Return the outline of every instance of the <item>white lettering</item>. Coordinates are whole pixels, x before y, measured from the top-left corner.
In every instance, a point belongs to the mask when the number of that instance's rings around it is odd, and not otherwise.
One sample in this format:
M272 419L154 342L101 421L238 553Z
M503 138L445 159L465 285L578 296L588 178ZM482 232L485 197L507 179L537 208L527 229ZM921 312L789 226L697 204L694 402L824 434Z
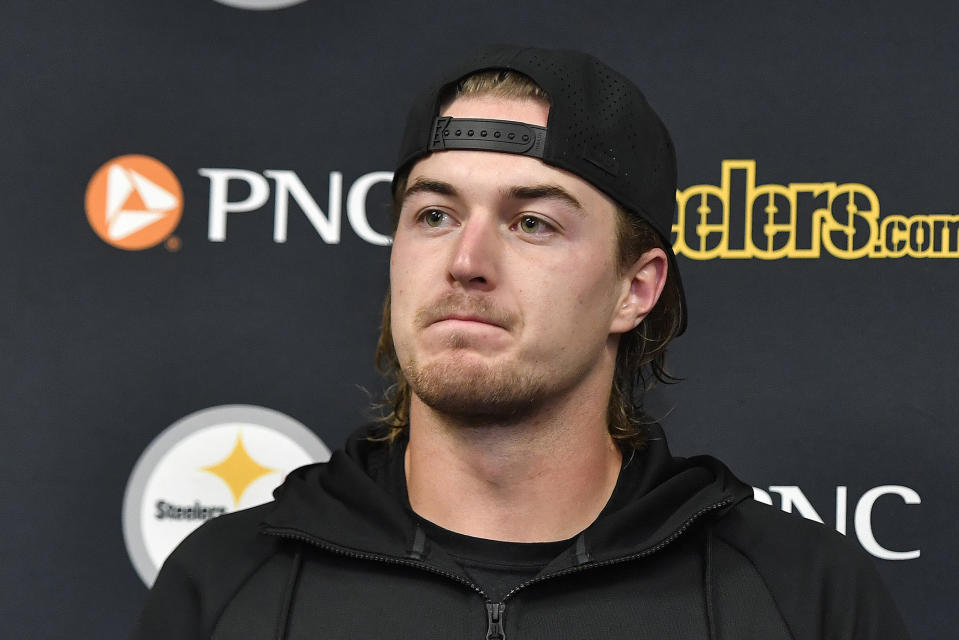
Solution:
M788 513L792 512L794 507L799 514L808 519L823 523L823 521L799 487L795 486L770 486L769 490L780 494L782 498L782 510Z
M754 487L753 486L754 499L759 502L772 506L773 506L773 500L769 493L764 490Z
M847 529L848 490L846 486L837 486L836 491L836 530L841 534L846 535Z
M883 495L892 494L900 496L906 504L921 504L921 497L912 489L904 486L892 485L885 485L873 488L867 491L858 502L854 515L855 528L860 542L867 551L878 558L890 560L906 560L918 558L921 554L919 549L908 551L892 551L881 546L876 540L872 530L872 510L877 499Z
M908 487L895 485L885 485L872 488L861 497L854 511L854 528L858 539L863 548L876 557L889 560L908 560L920 557L920 550L896 551L885 548L877 542L872 529L872 513L875 503L881 496L891 494L900 496L906 504L921 504L921 499L917 492ZM768 491L778 493L781 498L781 509L788 513L794 510L808 519L823 523L821 518L801 489L797 486L770 486ZM843 535L847 535L848 505L848 486L836 486L835 523L836 530ZM769 492L753 487L754 500L773 506L775 502Z
M352 228L360 238L372 244L382 246L388 246L392 241L390 237L378 233L369 225L366 204L367 196L370 189L375 183L392 181L393 172L381 171L366 174L357 179L350 188L347 198L346 206L348 219Z
M233 212L249 212L262 206L267 200L269 196L269 186L266 180L255 172L239 169L221 169L203 168L198 171L200 175L210 178L209 224L208 237L209 241L222 242L226 240L226 214ZM227 200L229 181L234 179L246 181L250 188L250 193L248 197L240 201L231 202Z
M274 242L285 243L287 239L288 205L289 195L291 195L326 244L338 244L340 240L342 188L342 173L334 171L329 173L329 216L325 215L296 174L288 170L265 170L264 175L276 181L274 224Z

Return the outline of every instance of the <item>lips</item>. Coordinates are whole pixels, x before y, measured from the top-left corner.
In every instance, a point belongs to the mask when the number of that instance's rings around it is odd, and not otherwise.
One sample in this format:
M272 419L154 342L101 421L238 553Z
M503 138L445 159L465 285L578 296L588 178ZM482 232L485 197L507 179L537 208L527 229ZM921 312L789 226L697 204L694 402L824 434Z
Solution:
M444 296L432 304L420 308L416 314L416 323L419 327L424 328L445 321L471 322L509 330L517 321L514 315L497 307L487 298L471 296L458 292L453 292Z
M470 322L489 325L494 327L503 328L503 327L493 320L489 318L468 314L455 314L455 313L437 319L434 323L446 321L455 321Z

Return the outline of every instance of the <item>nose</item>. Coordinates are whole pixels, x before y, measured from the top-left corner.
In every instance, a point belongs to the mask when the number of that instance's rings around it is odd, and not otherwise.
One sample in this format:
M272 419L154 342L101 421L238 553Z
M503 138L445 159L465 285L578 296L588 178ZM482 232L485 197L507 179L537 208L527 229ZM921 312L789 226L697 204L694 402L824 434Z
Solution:
M496 286L500 246L500 240L496 222L483 215L477 214L471 216L461 229L454 246L449 266L449 277L452 283L457 283L466 290L490 290Z

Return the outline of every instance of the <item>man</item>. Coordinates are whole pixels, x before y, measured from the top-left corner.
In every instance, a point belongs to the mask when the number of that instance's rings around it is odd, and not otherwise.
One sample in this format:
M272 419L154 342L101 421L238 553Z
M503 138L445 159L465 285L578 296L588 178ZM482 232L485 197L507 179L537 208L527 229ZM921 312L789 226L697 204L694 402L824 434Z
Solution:
M388 298L377 360L396 381L388 395L389 416L378 426L358 433L328 462L292 472L271 504L213 520L185 541L164 565L138 627L136 638L626 638L899 639L907 635L870 562L833 531L750 500L753 492L713 458L671 458L661 433L634 403L648 380L663 376L665 345L686 327L685 300L668 241L675 195L675 159L666 129L632 82L585 54L497 46L451 71L413 106L394 181L395 227Z

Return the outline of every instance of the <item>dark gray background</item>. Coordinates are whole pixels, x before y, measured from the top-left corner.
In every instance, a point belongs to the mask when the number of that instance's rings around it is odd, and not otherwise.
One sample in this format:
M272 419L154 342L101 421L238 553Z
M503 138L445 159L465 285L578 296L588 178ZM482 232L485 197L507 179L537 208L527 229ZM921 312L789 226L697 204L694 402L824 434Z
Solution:
M722 159L756 159L760 183L862 182L878 193L883 213L959 213L955 175L959 160L958 15L954 3L620 2L332 3L314 0L280 11L242 11L206 0L62 3L9 1L0 10L0 131L4 245L0 282L5 303L0 314L3 542L0 546L0 617L10 638L125 638L147 592L127 558L120 527L121 497L134 462L157 433L191 411L227 403L260 404L294 416L334 447L366 416L366 390L381 387L371 365L389 251L358 239L344 219L341 244L325 245L293 204L287 244L272 242L272 200L259 212L231 217L225 243L207 241L208 180L196 172L203 167L295 170L325 211L328 172L343 171L345 189L363 173L391 169L406 104L435 66L480 44L503 41L587 49L637 81L670 127L678 149L680 186L718 183ZM875 509L875 536L891 549L922 549L917 561L876 561L916 638L953 638L957 615L956 429L957 265L955 259L837 259L825 254L816 260L680 260L690 306L690 329L674 346L673 368L687 381L654 394L676 453L713 452L753 486L800 485L830 525L836 485L848 486L851 501L878 484L906 485L923 496L919 506L884 497ZM101 241L86 223L83 191L96 168L127 152L155 156L175 171L185 191L180 250L119 251ZM371 222L385 233L385 187L370 193Z

